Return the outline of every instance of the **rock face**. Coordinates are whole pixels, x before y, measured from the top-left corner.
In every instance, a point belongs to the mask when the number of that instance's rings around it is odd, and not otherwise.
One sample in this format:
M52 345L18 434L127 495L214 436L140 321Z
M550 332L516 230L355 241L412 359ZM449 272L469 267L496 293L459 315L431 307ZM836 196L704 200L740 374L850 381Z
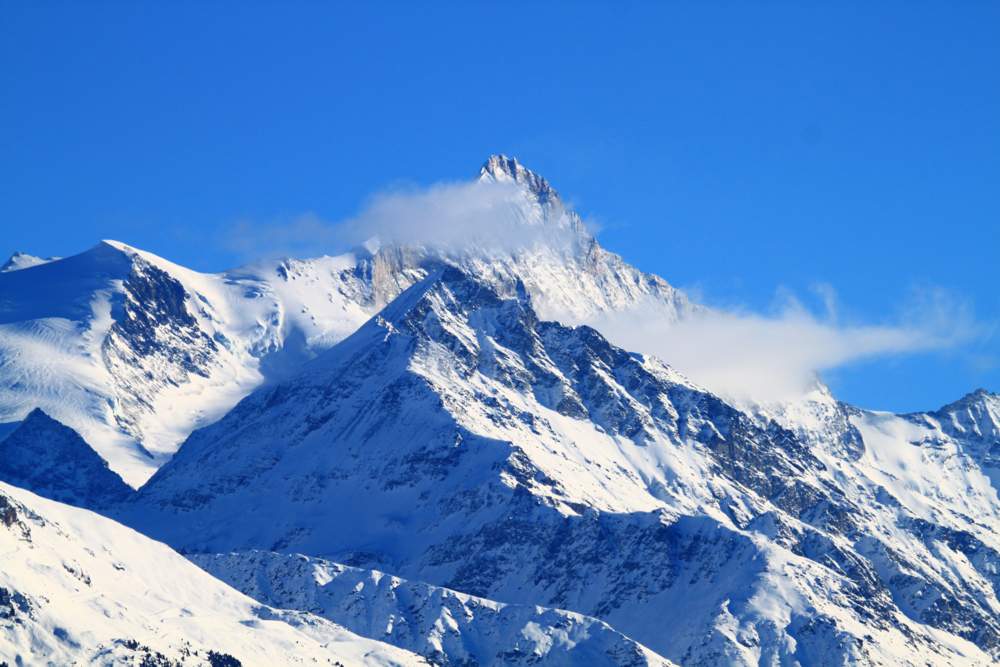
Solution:
M247 665L427 665L415 654L352 634L337 625L311 614L277 609L256 602L215 579L167 547L96 514L41 498L0 482L0 552L4 553L0 576L0 661L12 665L155 665L165 667L208 667Z
M42 496L74 505L94 509L104 509L127 498L133 491L73 430L52 419L37 408L11 433L0 441L0 479L16 486L28 489Z
M307 609L362 636L377 638L420 654L436 665L585 665L628 666L667 665L666 661L598 620L570 612L527 605L508 605L417 582L411 582L377 571L359 569L300 555L256 551L191 557L195 563L254 599L277 607Z

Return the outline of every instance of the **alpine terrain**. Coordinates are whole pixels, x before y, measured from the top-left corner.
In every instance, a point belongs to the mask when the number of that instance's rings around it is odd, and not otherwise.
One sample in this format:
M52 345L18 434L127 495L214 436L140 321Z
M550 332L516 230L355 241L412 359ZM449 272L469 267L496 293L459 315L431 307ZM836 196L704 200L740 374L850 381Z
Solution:
M899 416L840 403L822 384L798 399L756 404L715 395L658 358L623 349L586 324L638 308L670 324L706 310L674 287L603 249L547 181L511 158L497 154L482 166L475 188L498 199L516 238L441 244L374 239L341 256L263 261L219 274L198 273L119 242L105 241L74 257L42 259L18 253L0 272L0 477L0 663L260 664L853 665L988 665L1000 659L1000 396L981 389L937 410Z

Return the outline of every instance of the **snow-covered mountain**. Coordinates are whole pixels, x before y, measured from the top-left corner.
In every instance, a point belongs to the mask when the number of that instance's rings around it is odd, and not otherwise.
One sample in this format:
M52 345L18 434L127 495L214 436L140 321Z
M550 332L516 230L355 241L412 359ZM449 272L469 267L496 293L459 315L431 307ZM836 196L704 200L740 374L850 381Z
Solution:
M987 664L998 649L997 602L1000 508L988 479L963 462L934 471L934 489L901 476L899 466L926 460L925 441L893 426L909 419L849 410L850 442L812 441L769 419L737 410L656 361L614 348L595 331L538 320L525 289L506 291L454 268L443 268L409 289L348 339L306 366L298 377L253 393L217 424L195 432L122 513L129 523L184 550L210 552L258 548L318 555L505 602L549 605L595 616L671 660L684 664L750 663L799 660L804 663L920 664L925 661Z
M354 568L300 555L255 551L192 557L193 562L255 599L274 606L309 610L360 635L385 641L423 655L434 664L576 665L609 666L668 665L665 660L596 619L569 612L530 605L508 605L417 582L411 582L377 571Z
M316 615L267 607L216 580L172 550L110 520L89 512L42 498L0 482L0 551L3 555L0 570L0 663L15 665L130 665L238 667L277 665L411 665L428 664L415 654L358 636Z
M0 273L0 422L0 440L9 433L23 462L38 456L51 473L32 475L12 464L19 483L46 493L86 487L91 474L118 472L133 487L110 501L75 497L172 546L261 603L324 617L356 633L447 664L523 662L729 664L992 664L1000 657L1000 397L981 389L935 412L895 416L844 405L819 384L808 395L778 404L732 403L695 384L660 360L618 349L593 328L561 325L640 307L672 322L701 309L668 284L603 250L545 179L505 156L493 156L479 172L481 186L504 188L504 210L524 233L517 243L401 244L385 239L336 257L265 262L219 274L197 273L117 242L105 242L81 255ZM111 466L85 455L71 427ZM37 434L61 433L54 450Z
M494 155L481 169L481 181L524 183L508 212L517 224L565 231L560 243L539 242L503 250L488 248L458 253L439 248L372 244L340 256L266 261L216 275L195 272L119 242L107 241L68 259L36 260L19 253L7 263L13 269L0 273L0 423L21 420L35 407L77 431L128 484L138 486L169 458L190 431L218 419L242 397L268 380L287 376L305 360L345 338L402 291L443 262L458 265L498 284L519 281L552 313L583 317L590 313L649 303L667 318L677 318L695 306L660 278L638 271L600 247L573 212L566 210L550 185L512 159Z
M194 427L215 420L270 373L280 373L285 358L295 358L311 346L331 345L368 316L363 305L369 283L353 276L358 266L348 258L324 258L307 262L286 261L219 275L198 274L118 242L104 242L79 255L0 275L0 421L20 420L37 407L78 432L127 482L136 487L159 466Z

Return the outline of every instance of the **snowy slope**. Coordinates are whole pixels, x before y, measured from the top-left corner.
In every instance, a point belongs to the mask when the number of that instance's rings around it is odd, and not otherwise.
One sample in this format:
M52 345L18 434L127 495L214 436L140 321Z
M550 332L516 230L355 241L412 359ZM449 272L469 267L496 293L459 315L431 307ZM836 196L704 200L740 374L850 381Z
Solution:
M190 557L201 567L259 601L276 606L310 611L333 621L358 634L414 651L436 664L525 665L542 663L548 665L666 665L670 663L599 621L578 614L528 605L507 605L429 585L405 580L376 571L359 569L301 555L254 551Z
M246 665L394 665L427 664L414 654L352 634L341 627L313 615L273 609L260 604L215 579L166 547L96 514L37 497L31 493L0 483L0 550L3 566L0 570L0 663L18 664L172 665L236 665L222 659L228 655Z
M314 554L501 601L565 608L599 618L658 653L681 664L754 664L770 660L874 664L987 664L998 651L996 505L969 503L982 525L931 523L898 500L906 488L886 487L852 441L828 448L758 415L746 414L698 388L658 362L613 348L595 330L539 321L523 288L501 293L496 284L445 268L408 290L361 329L287 382L255 392L215 425L195 433L122 514L140 529L187 550L212 552L256 548Z
M269 379L288 377L304 361L342 340L402 291L444 263L457 265L501 286L521 281L548 316L582 318L597 311L648 304L673 320L695 307L662 279L638 271L601 248L543 179L507 157L493 156L480 171L482 182L515 182L524 186L509 212L518 225L553 231L537 243L512 249L478 248L456 253L437 248L371 245L337 257L262 262L219 274L200 274L119 242L107 241L70 258L37 261L18 254L8 272L0 273L0 422L20 420L36 407L77 431L129 485L138 486L169 458L190 431L218 419L242 397Z

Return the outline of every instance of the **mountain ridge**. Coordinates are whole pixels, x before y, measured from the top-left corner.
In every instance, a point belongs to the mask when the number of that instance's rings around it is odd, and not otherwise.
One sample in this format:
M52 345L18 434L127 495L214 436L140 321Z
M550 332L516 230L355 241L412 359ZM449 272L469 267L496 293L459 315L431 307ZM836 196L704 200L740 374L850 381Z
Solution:
M671 322L702 309L659 277L641 272L602 248L547 181L508 156L496 155L483 164L479 179L504 186L516 224L553 227L564 244L528 243L462 252L430 246L370 243L342 256L260 262L220 274L200 274L114 240L102 242L84 254L0 275L0 419L17 419L40 407L89 443L137 490L100 507L110 516L169 544L247 592L312 613L320 594L344 598L348 584L363 588L350 598L365 614L321 606L362 634L453 663L477 654L474 637L497 641L484 655L553 660L590 648L642 663L645 649L677 664L988 664L1000 658L1000 396L980 389L934 411L902 415L864 410L839 401L820 383L799 400L776 404L734 403L699 386L659 359L615 347L595 328L571 325L594 313L644 308ZM28 288L37 276L49 276L43 298L32 300ZM420 632L382 632L389 618ZM280 590L279 572L293 578L301 588ZM413 609L420 609L455 632L442 632ZM489 610L518 609L511 625ZM67 490L87 489L87 480L69 481Z

